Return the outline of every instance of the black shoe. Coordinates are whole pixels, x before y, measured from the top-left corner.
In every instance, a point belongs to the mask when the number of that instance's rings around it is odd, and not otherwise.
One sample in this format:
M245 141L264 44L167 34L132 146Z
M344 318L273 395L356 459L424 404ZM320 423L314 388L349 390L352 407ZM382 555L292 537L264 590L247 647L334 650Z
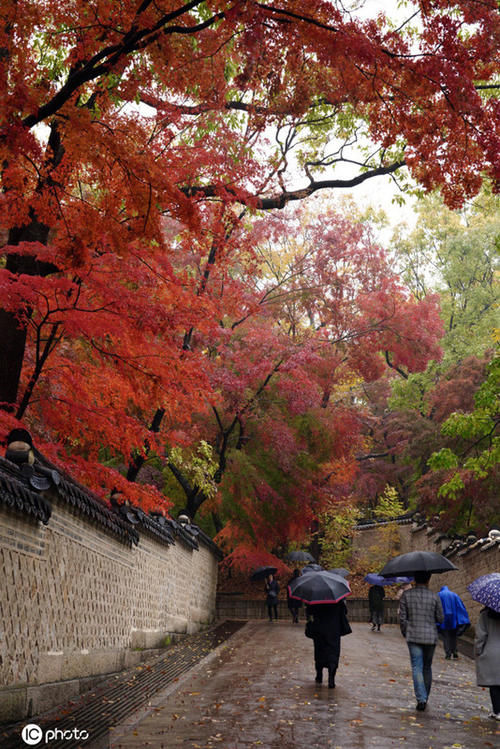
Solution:
M382 630L381 629L380 625L378 625L377 630L378 631Z
M317 668L316 673L315 682L319 684L323 683L322 682L322 670L318 670Z
M454 652L456 653L453 653L453 659L457 659L459 658L458 653Z
M328 673L329 676L328 681L328 687L331 688L335 688L335 680L336 668L329 668Z
M424 711L426 708L426 702L417 702L416 709L419 711Z

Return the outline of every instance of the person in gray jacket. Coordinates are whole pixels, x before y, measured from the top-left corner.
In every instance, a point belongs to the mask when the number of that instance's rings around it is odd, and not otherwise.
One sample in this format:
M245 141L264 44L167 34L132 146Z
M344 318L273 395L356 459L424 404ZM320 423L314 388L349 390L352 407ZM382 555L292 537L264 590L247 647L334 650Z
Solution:
M481 612L476 626L475 643L476 677L478 686L485 686L489 687L492 709L489 717L500 721L500 613L485 607Z
M432 661L438 637L437 624L442 622L444 617L441 601L438 595L428 589L428 583L432 574L425 572L416 572L414 576L415 587L404 592L400 600L399 614L400 618L400 629L407 642L409 650L415 695L417 700L417 710L421 711L425 710L430 692L432 681Z

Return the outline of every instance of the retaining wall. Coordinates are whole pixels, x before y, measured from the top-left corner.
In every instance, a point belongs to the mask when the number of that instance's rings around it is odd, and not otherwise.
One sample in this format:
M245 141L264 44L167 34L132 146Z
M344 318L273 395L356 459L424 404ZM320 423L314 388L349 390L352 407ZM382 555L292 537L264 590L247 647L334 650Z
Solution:
M221 620L230 619L242 620L259 619L267 619L267 609L264 601L246 599L238 595L221 593L217 595L217 618ZM346 598L349 620L355 622L369 622L369 608L367 599L353 598ZM384 622L389 623L398 623L397 613L398 601L388 600L384 602ZM291 616L286 600L278 600L278 619L291 620ZM299 618L305 621L305 609L301 608L299 612Z

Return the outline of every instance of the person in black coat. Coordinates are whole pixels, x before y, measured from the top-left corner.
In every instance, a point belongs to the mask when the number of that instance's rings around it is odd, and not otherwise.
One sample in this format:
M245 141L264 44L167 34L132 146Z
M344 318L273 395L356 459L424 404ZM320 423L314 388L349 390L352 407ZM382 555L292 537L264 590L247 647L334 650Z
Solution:
M383 587L379 585L372 585L369 590L368 599L369 597L370 620L372 624L372 631L376 629L379 631L383 622L384 612L384 602L385 592Z
M351 630L347 618L347 608L344 601L333 604L321 604L307 606L306 611L308 618L313 620L307 623L314 642L314 657L316 672L315 682L322 683L323 669L328 668L328 688L335 688L335 677L338 666L341 646L340 639L343 634L348 634Z
M273 612L274 614L274 619L278 620L278 609L277 607L278 603L279 585L271 573L266 579L265 586L266 600L266 604L268 612L269 620L271 623L273 620Z
M290 597L290 594L288 586L296 579L302 575L299 569L295 569L292 576L288 582L287 587L287 604L292 616L293 623L298 623L299 619L298 620L299 610L302 605L302 601Z

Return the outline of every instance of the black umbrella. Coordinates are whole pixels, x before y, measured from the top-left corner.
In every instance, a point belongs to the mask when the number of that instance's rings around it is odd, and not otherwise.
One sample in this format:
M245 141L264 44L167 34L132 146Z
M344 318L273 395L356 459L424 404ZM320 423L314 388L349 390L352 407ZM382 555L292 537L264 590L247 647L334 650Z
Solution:
M327 571L323 570L312 573L303 575L290 582L288 588L290 597L294 599L300 600L309 605L324 604L331 604L336 603L352 593L351 592L349 585L345 578Z
M345 578L349 576L350 575L350 571L348 569L344 568L335 568L328 570L333 573L341 576Z
M385 577L414 575L414 573L418 572L441 573L452 570L458 570L456 566L440 553L427 551L414 551L396 556L387 563L379 573Z
M255 569L250 578L253 581L259 581L263 580L271 574L275 574L277 572L277 568L272 566L262 566Z
M308 552L302 551L293 551L287 554L286 558L288 561L307 562L316 562L315 558Z

